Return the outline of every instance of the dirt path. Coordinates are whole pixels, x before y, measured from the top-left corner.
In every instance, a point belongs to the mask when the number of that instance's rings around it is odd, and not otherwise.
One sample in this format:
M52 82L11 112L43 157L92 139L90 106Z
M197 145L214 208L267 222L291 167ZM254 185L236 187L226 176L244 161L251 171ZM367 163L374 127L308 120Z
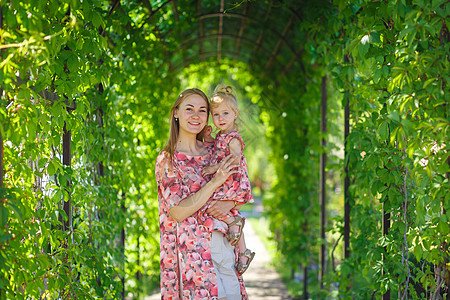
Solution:
M272 300L279 299L289 299L287 290L279 275L270 264L271 264L271 258L258 236L255 233L250 222L246 222L244 230L247 247L256 253L254 260L244 275L244 280L249 297L250 300L268 299Z
M252 263L244 275L244 279L246 287L250 300L269 300L290 299L285 286L278 275L270 264L271 262L271 258L261 241L255 233L250 222L246 222L244 230L247 246L253 251L257 253ZM154 300L161 299L160 293L145 297L145 300Z

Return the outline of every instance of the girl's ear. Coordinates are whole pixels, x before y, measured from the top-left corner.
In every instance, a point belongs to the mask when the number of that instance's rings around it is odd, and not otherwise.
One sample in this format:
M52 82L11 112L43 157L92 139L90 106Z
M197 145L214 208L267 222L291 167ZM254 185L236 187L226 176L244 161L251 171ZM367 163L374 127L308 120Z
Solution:
M173 116L176 118L178 118L178 109L175 109L173 113Z

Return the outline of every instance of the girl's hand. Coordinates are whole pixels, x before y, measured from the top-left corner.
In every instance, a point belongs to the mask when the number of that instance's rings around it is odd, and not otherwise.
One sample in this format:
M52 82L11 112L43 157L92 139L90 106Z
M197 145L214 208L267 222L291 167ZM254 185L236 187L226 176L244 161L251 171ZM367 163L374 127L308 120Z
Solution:
M214 142L214 140L211 135L212 131L212 127L209 125L207 125L204 130L203 134L203 138L204 142Z

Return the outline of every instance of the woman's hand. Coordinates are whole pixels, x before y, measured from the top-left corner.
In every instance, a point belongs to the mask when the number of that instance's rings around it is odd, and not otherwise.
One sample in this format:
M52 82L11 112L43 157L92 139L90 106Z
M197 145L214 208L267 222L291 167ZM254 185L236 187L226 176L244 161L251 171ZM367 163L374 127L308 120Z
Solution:
M230 200L221 200L219 201L213 201L209 204L209 208L206 211L206 213L219 220L225 217L234 206L234 201Z
M233 174L238 172L237 167L239 167L239 164L235 162L234 156L231 154L227 156L217 165L218 167L216 173L212 180L216 181L216 182L219 186L223 184L227 179L229 176Z
M209 199L213 194L215 190L223 184L229 176L237 172L238 164L233 163L233 159L232 155L228 155L230 156L225 157L222 162L218 166L218 170L213 178L208 182L198 191L192 194L188 197L182 200L176 205L169 209L169 213L176 221L180 222L192 215L197 211L204 205L206 204ZM220 211L217 207L213 212L217 210L217 215L219 215ZM225 214L234 206L234 202L232 204Z
M208 166L204 168L203 168L202 172L202 176L205 177L205 176L214 174L217 170L218 169L218 165L211 165L213 166Z

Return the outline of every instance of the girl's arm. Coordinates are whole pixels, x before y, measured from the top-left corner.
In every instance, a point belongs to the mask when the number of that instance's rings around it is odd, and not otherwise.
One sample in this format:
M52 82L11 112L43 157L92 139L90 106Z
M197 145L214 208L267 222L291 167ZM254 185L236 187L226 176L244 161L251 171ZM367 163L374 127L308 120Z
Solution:
M197 192L182 200L176 205L169 209L169 213L176 221L180 222L192 215L205 205L208 200L217 188L224 183L229 176L237 172L236 165L234 164L234 160L231 154L220 163L217 171L214 177L199 190Z
M234 159L233 163L238 164L240 164L240 162L242 151L242 145L240 141L236 138L233 138L229 143L228 145L230 150L230 153L233 155Z

